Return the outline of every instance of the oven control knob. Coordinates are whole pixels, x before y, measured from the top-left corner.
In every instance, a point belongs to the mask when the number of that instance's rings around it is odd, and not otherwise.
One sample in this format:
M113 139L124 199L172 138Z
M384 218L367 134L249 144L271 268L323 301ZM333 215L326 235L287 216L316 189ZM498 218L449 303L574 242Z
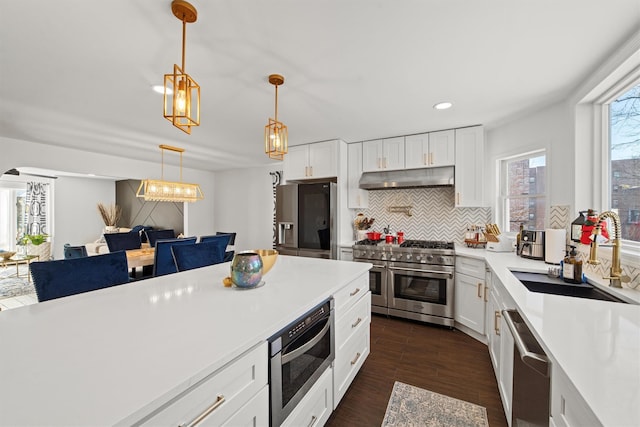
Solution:
M409 261L412 259L412 254L406 254L406 260Z
M433 255L427 255L426 258L429 261L433 261L434 257Z
M420 261L422 257L420 256L422 255L416 255L415 259L417 260L415 261Z
M386 260L386 254L384 253L382 253L380 259L382 260Z
M402 256L402 255L400 252L398 255L397 253L395 257L399 260L401 260Z

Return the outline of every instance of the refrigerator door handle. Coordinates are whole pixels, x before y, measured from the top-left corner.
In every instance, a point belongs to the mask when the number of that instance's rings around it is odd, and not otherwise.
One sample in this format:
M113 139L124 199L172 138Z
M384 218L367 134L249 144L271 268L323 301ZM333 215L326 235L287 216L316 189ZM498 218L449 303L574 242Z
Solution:
M286 239L286 230L290 230L292 228L293 224L294 223L286 222L279 222L278 225L278 240L277 244L285 246L287 242Z

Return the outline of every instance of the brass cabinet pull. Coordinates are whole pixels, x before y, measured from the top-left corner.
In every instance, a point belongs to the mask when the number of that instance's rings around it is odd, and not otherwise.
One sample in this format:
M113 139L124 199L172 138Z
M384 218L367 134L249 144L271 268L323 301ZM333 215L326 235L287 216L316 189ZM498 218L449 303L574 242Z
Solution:
M353 367L354 364L356 364L361 355L361 354L362 353L358 352L353 360L352 359L350 363Z
M488 286L485 286L484 289L484 301L487 302L488 302L488 288L489 290Z
M350 296L351 297L352 297L357 294L360 290L360 288L356 288L354 291L349 294Z
M308 176L308 166L305 166L305 177Z
M430 158L429 163L431 165L435 164L434 163L434 155L433 153L429 153Z
M312 416L311 420L307 427L312 427L317 422L318 418L316 416Z
M313 167L311 166L309 166L310 173L309 176L313 176Z
M482 290L483 284L480 282L479 281L477 285L477 289L478 295L477 293L478 298L482 298Z
M187 425L187 427L195 427L201 422L210 414L226 401L224 395L218 395L216 401L204 411L196 418L192 422Z
M496 334L496 335L500 335L499 319L501 316L501 315L500 311L494 311L494 330Z
M356 322L352 324L352 328L354 328L359 324L361 323L362 319L363 318L358 317L357 321Z

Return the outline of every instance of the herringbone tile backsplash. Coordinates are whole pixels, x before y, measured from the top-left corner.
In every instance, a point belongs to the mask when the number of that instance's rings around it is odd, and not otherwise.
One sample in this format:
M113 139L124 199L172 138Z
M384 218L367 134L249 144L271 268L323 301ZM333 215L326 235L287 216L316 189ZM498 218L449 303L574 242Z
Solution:
M450 187L441 187L439 188L425 188L394 190L378 190L369 192L369 209L354 210L354 218L357 213L361 212L367 217L376 219L371 230L382 232L383 228L389 226L393 232L400 231L405 232L405 239L443 240L463 243L465 230L472 224L483 225L491 221L491 208L454 208L454 189ZM411 206L412 217L402 213L393 213L388 211L391 206Z

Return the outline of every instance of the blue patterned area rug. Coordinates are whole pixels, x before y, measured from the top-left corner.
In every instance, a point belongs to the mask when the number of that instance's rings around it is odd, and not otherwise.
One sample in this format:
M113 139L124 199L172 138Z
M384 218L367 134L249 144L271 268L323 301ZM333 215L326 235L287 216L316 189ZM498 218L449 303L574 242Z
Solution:
M489 427L486 408L470 403L396 381L389 401L383 422L381 427L434 427L438 426L481 427Z
M20 277L16 277L16 270L15 266L8 266L4 268L0 266L0 299L15 297L35 293L35 289L33 283L29 283L27 279L27 266L20 265L19 268Z

